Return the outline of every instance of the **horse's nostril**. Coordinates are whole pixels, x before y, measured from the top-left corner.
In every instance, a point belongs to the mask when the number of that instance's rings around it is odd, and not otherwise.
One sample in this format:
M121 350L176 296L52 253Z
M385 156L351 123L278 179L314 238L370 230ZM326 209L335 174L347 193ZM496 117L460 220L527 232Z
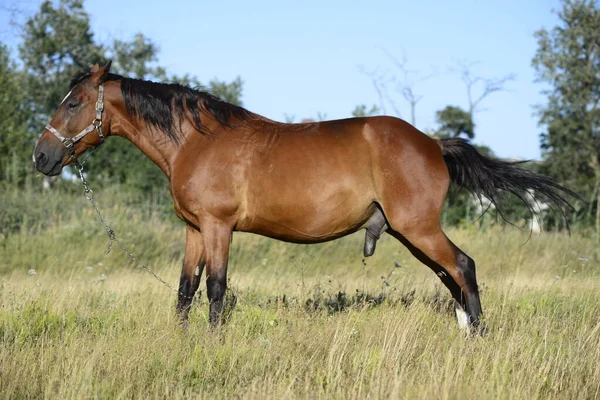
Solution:
M42 166L43 166L48 163L48 158L45 153L41 152L37 155L37 165L41 167Z

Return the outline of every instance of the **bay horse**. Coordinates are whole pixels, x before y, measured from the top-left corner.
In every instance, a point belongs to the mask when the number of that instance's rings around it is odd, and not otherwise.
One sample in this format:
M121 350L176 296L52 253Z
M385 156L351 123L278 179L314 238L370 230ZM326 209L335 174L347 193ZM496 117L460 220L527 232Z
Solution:
M494 205L498 201L498 191L508 191L525 201L531 190L561 207L569 204L565 196L575 194L548 177L534 173L513 163L497 160L483 155L465 140L457 138L437 140L424 134L403 120L387 116L369 117L296 124L279 123L223 101L207 93L176 84L166 84L128 78L110 73L110 62L102 67L96 65L72 81L71 88L38 141L33 156L36 169L45 175L55 175L88 149L98 146L107 137L117 135L128 139L156 164L168 177L176 215L186 223L186 248L180 280L177 308L181 321L185 323L205 266L210 326L220 325L227 282L228 255L233 231L249 232L292 243L318 243L340 238L362 229L366 230L364 256L372 255L379 238L385 231L400 241L418 259L434 271L453 296L458 323L461 328L479 331L484 329L474 261L448 239L441 227L440 218L444 201L451 182L464 187L474 194L487 197Z

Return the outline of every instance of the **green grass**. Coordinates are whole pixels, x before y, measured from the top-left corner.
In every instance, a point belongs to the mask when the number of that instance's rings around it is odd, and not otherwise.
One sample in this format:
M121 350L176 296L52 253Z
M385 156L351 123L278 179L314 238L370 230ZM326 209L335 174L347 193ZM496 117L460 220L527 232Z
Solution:
M227 324L214 332L208 329L206 292L195 302L187 332L178 327L175 312L176 295L137 267L116 248L105 256L107 238L83 199L70 199L73 212L63 219L58 206L43 224L29 226L0 239L0 397L7 398L330 398L439 398L443 399L474 398L600 398L600 252L592 240L578 235L546 234L531 237L512 228L449 230L448 235L477 262L488 334L485 338L467 337L458 331L449 303L450 296L432 272L418 262L392 237L383 237L374 256L362 262L362 234L325 244L310 246L290 245L246 234L234 235L230 267L230 286L238 301ZM183 254L184 228L149 209L142 212L105 201L108 223L114 223L118 236L167 281L176 285Z

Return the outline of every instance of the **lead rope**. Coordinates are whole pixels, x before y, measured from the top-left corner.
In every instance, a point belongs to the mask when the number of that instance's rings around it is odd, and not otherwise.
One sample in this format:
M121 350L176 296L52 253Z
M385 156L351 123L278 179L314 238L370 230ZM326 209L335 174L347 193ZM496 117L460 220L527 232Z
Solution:
M143 263L118 240L113 229L107 224L96 203L93 196L93 192L90 188L84 176L83 170L83 166L79 161L77 157L72 153L71 155L77 168L79 177L84 187L84 196L91 204L109 238L109 243L107 249L106 254L110 253L112 249L113 243L117 243L121 250L131 258L135 262L137 266L143 269L164 285L178 294L178 295L187 299L192 299L193 297L184 295L167 282L161 278Z

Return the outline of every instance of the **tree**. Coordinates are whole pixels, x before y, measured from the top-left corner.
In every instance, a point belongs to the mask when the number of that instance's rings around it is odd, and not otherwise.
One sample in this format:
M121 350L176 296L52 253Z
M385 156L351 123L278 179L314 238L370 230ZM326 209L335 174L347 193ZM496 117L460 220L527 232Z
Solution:
M484 78L473 74L472 67L478 63L472 62L468 63L464 61L458 63L458 67L454 70L459 73L467 91L468 107L468 113L473 121L474 115L477 111L482 111L481 104L484 100L492 94L498 92L505 90L505 84L510 81L515 79L515 75L511 73L499 78ZM475 90L479 87L478 94Z
M470 139L475 138L475 127L474 118L476 112L482 111L481 104L487 97L496 92L504 90L505 83L513 79L515 75L509 74L501 78L485 78L474 75L472 71L473 63L460 62L457 69L462 81L464 82L467 94L468 105L466 111L460 107L448 105L443 109L436 112L436 120L440 127L435 132L435 136L442 138L451 138L463 135ZM475 207L475 203L469 194L452 186L448 194L443 218L445 223L455 224L463 221L469 223ZM485 146L475 146L485 154L491 155L491 150Z
M449 105L436 113L436 121L440 126L436 133L441 138L453 138L463 134L470 139L474 139L474 130L475 126L470 113L456 106L451 106Z
M141 34L136 34L131 41L116 40L110 45L96 43L89 22L89 18L81 0L60 0L56 7L51 1L45 0L38 12L27 20L23 28L23 42L19 49L26 79L26 85L29 96L26 103L30 111L29 126L32 131L40 132L55 111L58 105L69 89L69 84L74 76L89 69L90 65L113 59L113 72L134 78L176 82L197 86L236 104L241 104L243 82L240 77L229 83L212 79L207 86L201 85L197 78L189 75L169 77L166 70L158 65L158 46ZM120 183L142 190L147 193L159 188L166 190L166 179L160 170L130 143L122 138L115 137L107 141L99 152L94 152L86 163L94 172L90 180L105 184Z
M416 106L424 96L416 93L416 85L425 81L431 78L435 75L435 70L429 73L424 75L417 71L409 69L407 57L403 54L401 61L385 50L386 54L398 70L401 76L390 75L387 71L381 72L379 68L372 71L368 71L361 67L362 72L369 76L378 95L379 99L379 107L385 115L386 111L386 103L391 106L396 116L401 117L401 114L396 103L389 93L391 86L396 93L401 95L410 107L411 118L410 123L416 127Z
M82 0L60 0L59 5L55 8L51 1L47 0L42 3L39 11L24 24L23 42L19 48L20 57L27 77L26 83L29 100L28 104L33 116L31 123L32 129L38 129L46 123L68 90L68 85L74 75L103 60L104 49L93 41L93 35L90 30L89 17L83 9Z
M400 78L396 77L392 79L396 87L396 91L401 94L404 99L409 103L411 112L411 124L416 127L416 105L422 100L423 95L416 94L415 89L416 84L427 80L435 75L435 70L425 75L421 75L418 71L410 70L408 67L408 61L404 53L401 61L397 59L393 55L386 51L386 53L401 73L402 75Z
M543 169L577 190L591 200L587 214L591 214L595 202L595 227L598 240L600 243L600 51L600 10L594 0L562 0L562 10L558 12L559 24L550 30L542 29L534 33L538 43L538 48L532 62L539 82L546 83L549 87L541 92L548 97L547 103L537 107L541 126L546 129L541 135L541 144L545 161Z
M239 76L230 82L222 81L215 79L209 81L208 85L205 85L200 82L197 77L192 76L188 74L181 76L173 75L167 78L163 79L165 81L174 82L213 94L223 100L230 103L241 106L242 104L243 80Z
M207 91L227 102L237 105L242 105L242 99L243 82L241 78L237 77L236 79L228 83L224 81L214 80L209 81Z
M112 47L108 52L107 58L112 59L112 65L111 70L115 73L138 79L166 79L166 72L164 68L150 65L157 62L157 57L159 49L156 45L142 34L136 34L131 42L126 42L119 40L115 40Z
M22 184L27 175L31 173L31 152L33 148L34 137L27 129L28 112L23 106L25 98L22 82L22 76L17 70L15 65L10 61L8 48L0 43L0 88L0 121L2 121L2 128L0 134L0 171L0 181L8 182L12 184Z
M357 105L353 111L352 110L351 115L354 117L363 117L372 116L378 114L380 110L379 109L376 105L371 106L369 110L366 105L362 104L361 105Z

